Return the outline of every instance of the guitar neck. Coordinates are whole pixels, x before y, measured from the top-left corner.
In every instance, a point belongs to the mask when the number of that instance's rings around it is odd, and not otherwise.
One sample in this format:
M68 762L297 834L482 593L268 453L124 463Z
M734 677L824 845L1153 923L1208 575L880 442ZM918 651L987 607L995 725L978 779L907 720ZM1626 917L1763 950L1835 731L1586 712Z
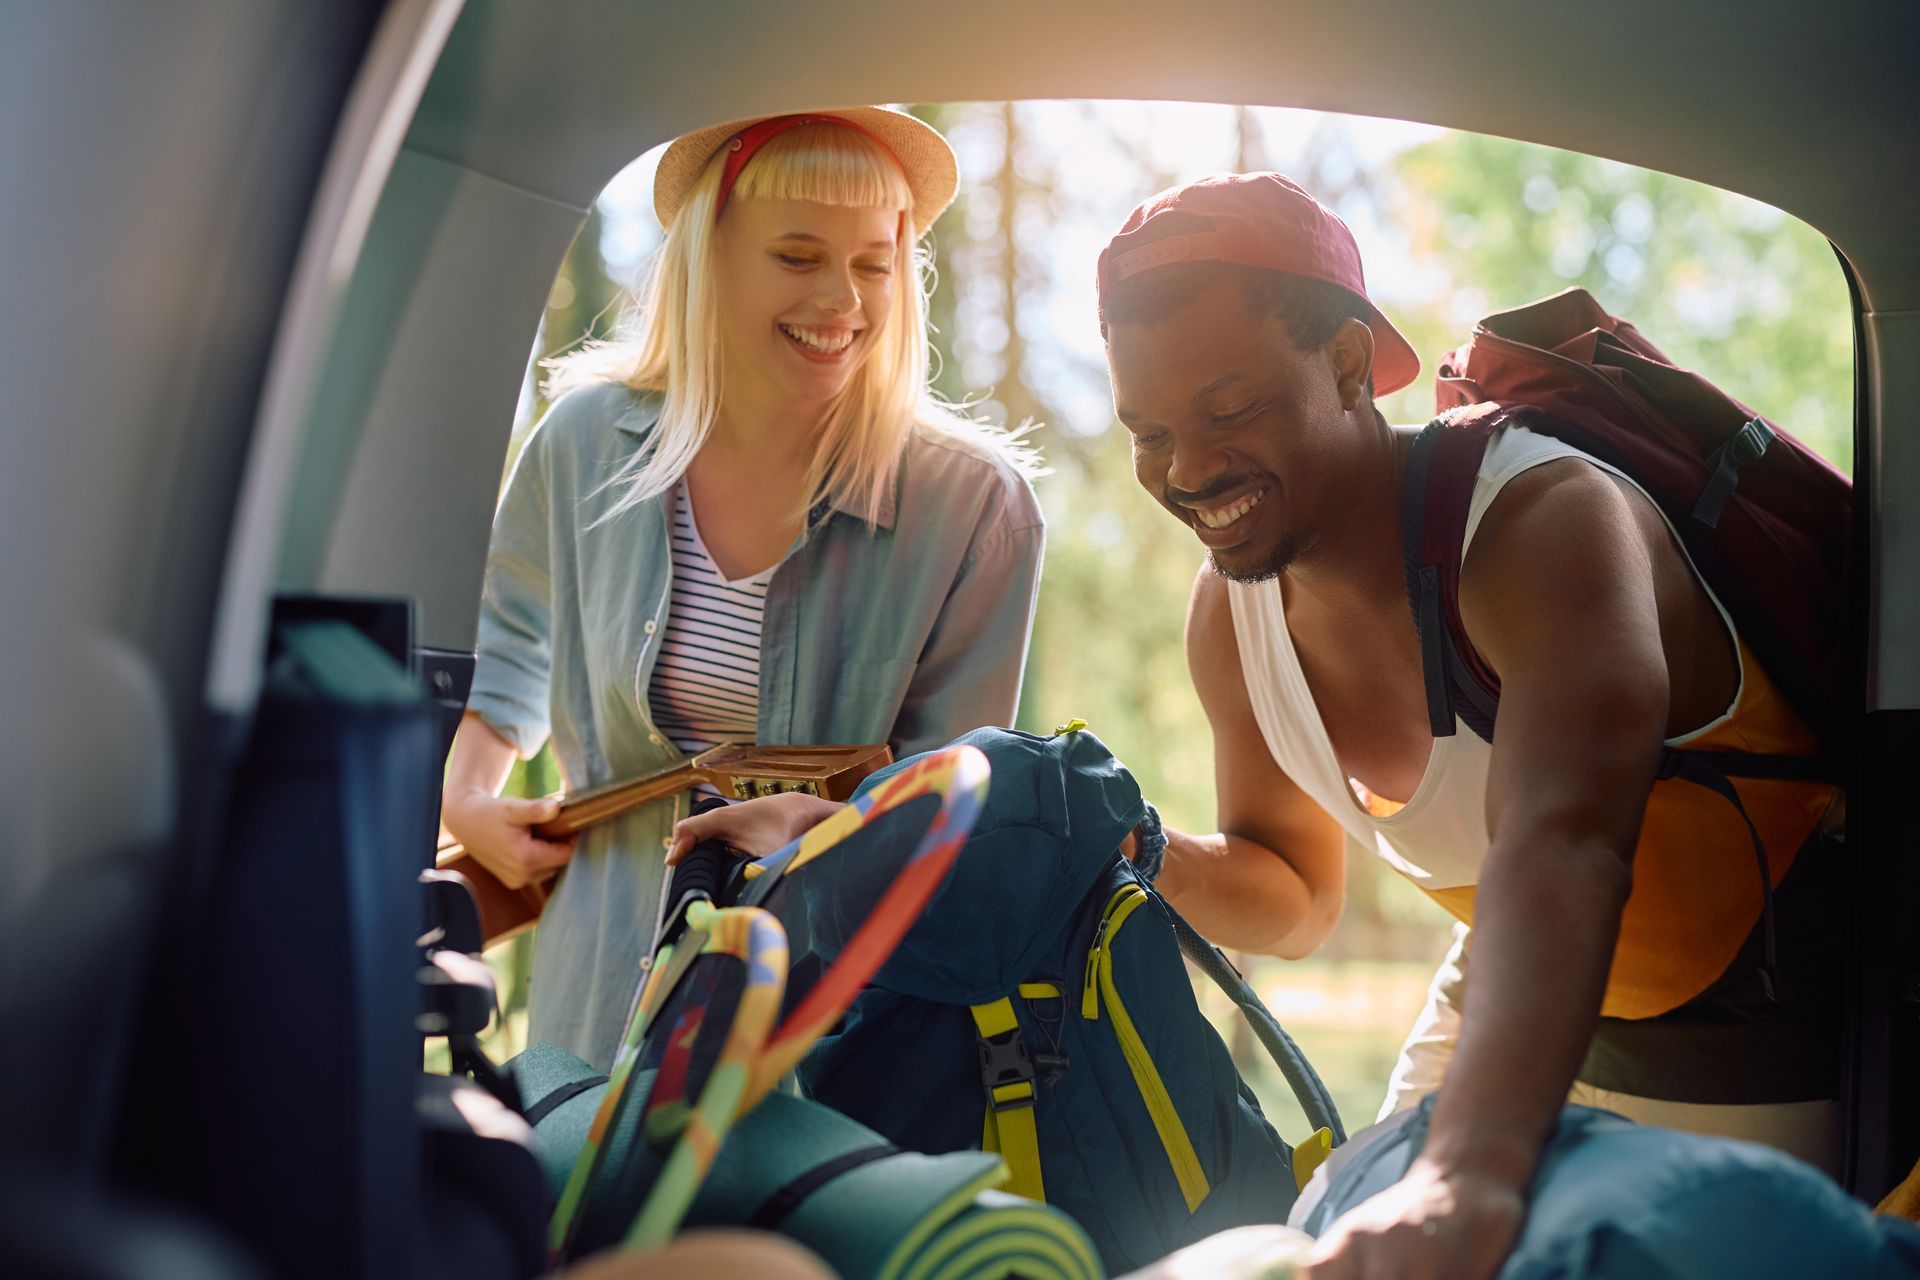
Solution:
M586 828L609 820L713 779L712 773L696 758L648 775L606 784L573 793L563 798L558 815L551 821L534 826L535 833L544 838L553 839L569 837Z
M532 828L537 835L552 839L566 838L580 831L704 783L729 796L741 799L797 790L844 801L862 779L892 761L885 744L850 746L750 746L724 744L656 773L593 787L563 797L557 818Z
M817 746L763 747L724 745L656 773L601 785L562 798L559 815L552 821L534 826L535 834L552 839L565 839L586 828L704 783L738 798L798 790L836 800L847 800L861 780L892 761L885 744L852 746ZM482 928L489 945L529 927L540 914L552 884L536 883L511 891L458 843L439 848L435 861L441 868L458 871L470 881L480 910Z

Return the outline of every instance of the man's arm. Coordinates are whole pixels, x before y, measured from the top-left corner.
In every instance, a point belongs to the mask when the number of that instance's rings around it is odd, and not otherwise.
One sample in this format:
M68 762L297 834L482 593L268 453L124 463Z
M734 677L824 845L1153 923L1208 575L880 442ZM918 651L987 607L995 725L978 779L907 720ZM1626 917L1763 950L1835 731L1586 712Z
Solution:
M1580 461L1543 466L1509 484L1510 503L1466 564L1461 587L1462 621L1503 684L1487 790L1488 856L1476 892L1474 976L1461 1042L1429 1142L1451 1159L1502 1163L1523 1181L1531 1172L1592 1035L1631 878L1631 864L1668 717L1669 685L1650 550L1627 496L1609 477Z
M1255 720L1242 675L1225 581L1203 566L1196 580L1187 618L1186 645L1189 668L1213 734L1219 833L1194 835L1168 830L1166 860L1156 884L1176 908L1212 941L1227 948L1301 958L1319 946L1337 923L1344 902L1345 836L1342 827L1276 767Z
M1486 795L1490 847L1476 893L1473 974L1458 1048L1438 1098L1424 1151L1402 1182L1356 1210L1320 1243L1314 1279L1380 1274L1491 1276L1512 1246L1522 1220L1525 1191L1594 1030L1630 878L1630 864L1666 725L1669 691L1649 537L1629 498L1609 477L1582 462L1548 463L1512 481L1492 506L1463 568L1459 602L1468 632L1503 684Z

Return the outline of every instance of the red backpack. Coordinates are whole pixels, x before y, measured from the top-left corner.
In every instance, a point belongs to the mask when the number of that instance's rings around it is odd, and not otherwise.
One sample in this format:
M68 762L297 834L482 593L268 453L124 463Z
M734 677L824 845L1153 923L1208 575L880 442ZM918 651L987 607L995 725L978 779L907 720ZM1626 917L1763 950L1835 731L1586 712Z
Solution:
M1465 529L1474 483L1488 440L1502 426L1521 425L1564 441L1633 478L1659 506L1755 657L1822 744L1822 760L1667 750L1660 777L1680 777L1717 791L1745 812L1727 776L1839 779L1854 692L1846 640L1852 494L1849 477L1698 375L1675 366L1630 324L1609 314L1583 289L1569 291L1485 318L1466 344L1440 358L1435 389L1440 415L1421 433L1410 456L1402 499L1407 583L1419 635L1431 727L1436 737L1452 735L1457 717L1490 742L1499 682L1467 638L1459 615L1457 591ZM1749 820L1764 883L1768 970L1773 962L1771 889L1764 852Z

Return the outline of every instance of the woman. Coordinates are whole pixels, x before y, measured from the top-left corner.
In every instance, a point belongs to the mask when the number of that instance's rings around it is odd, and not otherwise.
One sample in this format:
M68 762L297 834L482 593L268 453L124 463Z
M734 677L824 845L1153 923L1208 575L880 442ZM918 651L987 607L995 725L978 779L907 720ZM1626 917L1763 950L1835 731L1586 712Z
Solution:
M687 802L665 802L582 834L576 846L536 839L528 827L553 815L554 801L498 798L515 755L531 756L550 735L570 789L651 771L719 741L890 743L898 754L933 747L974 726L1013 719L1044 542L1027 450L938 406L928 390L923 235L958 185L953 153L935 130L905 114L873 107L738 122L686 135L662 156L654 205L667 230L632 345L604 345L562 363L553 381L561 395L522 452L496 515L481 608L476 677L443 788L443 822L474 856L511 886L566 868L537 930L529 1033L604 1066L610 1060L658 925L670 831Z

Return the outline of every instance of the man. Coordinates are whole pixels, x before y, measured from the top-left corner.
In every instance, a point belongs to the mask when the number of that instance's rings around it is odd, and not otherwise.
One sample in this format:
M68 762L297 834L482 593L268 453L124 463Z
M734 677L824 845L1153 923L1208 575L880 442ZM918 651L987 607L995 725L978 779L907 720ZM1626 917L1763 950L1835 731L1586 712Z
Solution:
M1768 1139L1818 1160L1832 1158L1837 1032L1830 999L1764 1000L1750 954L1760 895L1747 828L1720 798L1654 779L1664 740L1730 734L1754 750L1810 749L1810 739L1743 649L1658 511L1632 482L1549 438L1518 429L1495 438L1480 473L1457 597L1468 637L1500 679L1497 731L1490 747L1469 732L1432 736L1402 558L1401 487L1413 434L1389 428L1373 401L1418 374L1416 354L1367 297L1358 250L1341 220L1284 177L1255 173L1209 179L1159 195L1137 208L1100 257L1100 302L1118 416L1130 434L1139 483L1208 548L1186 625L1189 667L1214 732L1220 833L1169 833L1158 885L1196 925L1222 944L1296 958L1314 950L1338 921L1348 838L1376 850L1472 929L1471 1000L1461 1000L1463 981L1439 982L1422 1030L1440 1090L1423 1154L1398 1185L1351 1212L1318 1243L1315 1276L1492 1275L1514 1243L1540 1149L1569 1093L1653 1122ZM1741 788L1779 879L1831 803L1830 788L1779 782ZM1783 948L1792 913L1779 896Z

